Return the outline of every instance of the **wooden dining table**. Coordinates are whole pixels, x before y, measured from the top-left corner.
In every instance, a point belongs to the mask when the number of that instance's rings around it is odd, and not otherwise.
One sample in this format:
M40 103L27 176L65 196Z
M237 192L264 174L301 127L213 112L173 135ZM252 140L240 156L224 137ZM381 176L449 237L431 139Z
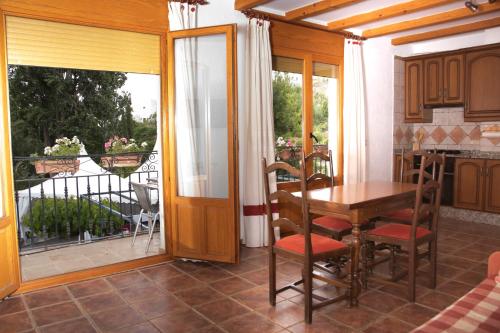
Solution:
M352 223L353 247L354 252L353 261L353 277L354 281L353 288L353 292L356 305L357 299L361 289L359 267L361 244L361 236L360 227L362 222L381 215L385 212L401 209L413 207L415 201L417 185L408 183L393 182L387 181L370 181L353 184L342 185L311 190L307 191L307 196L310 212L317 215L338 217L346 219ZM294 192L294 195L301 196L301 192Z

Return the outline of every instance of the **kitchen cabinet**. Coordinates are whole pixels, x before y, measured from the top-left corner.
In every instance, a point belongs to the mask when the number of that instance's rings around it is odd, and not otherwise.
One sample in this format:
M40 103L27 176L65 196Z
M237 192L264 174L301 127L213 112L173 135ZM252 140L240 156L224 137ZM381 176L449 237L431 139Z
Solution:
M465 77L464 72L463 54L448 55L450 56L428 58L424 60L424 106L431 106L459 105L464 103L464 81Z
M466 121L493 121L500 120L500 46L495 48L466 53L466 76L464 117Z
M485 195L486 193L485 208L486 211L496 213L500 213L500 160L487 160L485 170L486 174L485 176L486 178Z
M423 90L423 64L423 60L405 61L405 122L432 122L432 109L424 109Z
M455 163L454 184L454 207L476 210L482 210L483 204L484 181L483 176L483 172L484 160L478 159L464 159L458 158Z
M468 209L500 213L500 180L500 160L471 159L457 158L455 163L454 186L454 207Z

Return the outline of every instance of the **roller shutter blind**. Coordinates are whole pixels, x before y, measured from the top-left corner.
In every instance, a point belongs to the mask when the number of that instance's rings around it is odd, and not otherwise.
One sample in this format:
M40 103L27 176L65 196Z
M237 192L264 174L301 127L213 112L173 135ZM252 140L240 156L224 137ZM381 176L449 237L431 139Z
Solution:
M13 65L22 65L46 67L68 68L154 74L160 74L160 36L140 33L93 27L8 16L6 21L8 64Z

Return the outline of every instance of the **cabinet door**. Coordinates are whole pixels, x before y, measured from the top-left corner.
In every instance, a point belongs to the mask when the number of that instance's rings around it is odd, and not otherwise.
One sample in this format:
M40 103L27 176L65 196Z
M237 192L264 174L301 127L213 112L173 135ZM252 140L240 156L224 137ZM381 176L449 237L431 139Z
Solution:
M405 64L405 116L406 120L410 120L417 121L423 118L423 60L416 60L414 61L407 61Z
M443 68L442 64L443 59L440 57L436 58L424 59L424 105L439 105L443 103Z
M466 56L466 86L465 91L466 97L464 118L469 121L491 121L500 120L500 48L468 53Z
M444 104L462 104L464 101L464 82L465 78L464 67L464 54L457 54L444 57L443 64L443 100Z
M454 207L477 210L482 210L483 206L484 180L483 173L485 162L485 160L477 159L456 159L454 178Z
M485 206L485 210L491 212L500 213L500 160L488 160L486 163L486 171Z

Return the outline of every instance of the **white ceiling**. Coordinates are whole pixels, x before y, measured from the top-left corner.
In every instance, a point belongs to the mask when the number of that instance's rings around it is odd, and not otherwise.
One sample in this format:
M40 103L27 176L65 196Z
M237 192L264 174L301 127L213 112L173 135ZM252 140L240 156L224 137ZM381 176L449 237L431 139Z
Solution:
M329 22L372 11L374 10L409 1L410 0L365 0L354 4L311 17L304 19L306 21L326 26ZM379 21L359 26L346 29L359 35L364 30L385 25L409 20L444 12L455 9L461 8L465 5L463 0L458 0L449 4L391 18L384 19ZM283 16L286 12L319 1L317 0L274 0L262 6L256 7L259 10ZM387 36L393 37L434 30L478 21L500 16L500 11L492 13L474 16L464 19L423 28L407 31ZM477 4L485 3L488 0L475 0Z

